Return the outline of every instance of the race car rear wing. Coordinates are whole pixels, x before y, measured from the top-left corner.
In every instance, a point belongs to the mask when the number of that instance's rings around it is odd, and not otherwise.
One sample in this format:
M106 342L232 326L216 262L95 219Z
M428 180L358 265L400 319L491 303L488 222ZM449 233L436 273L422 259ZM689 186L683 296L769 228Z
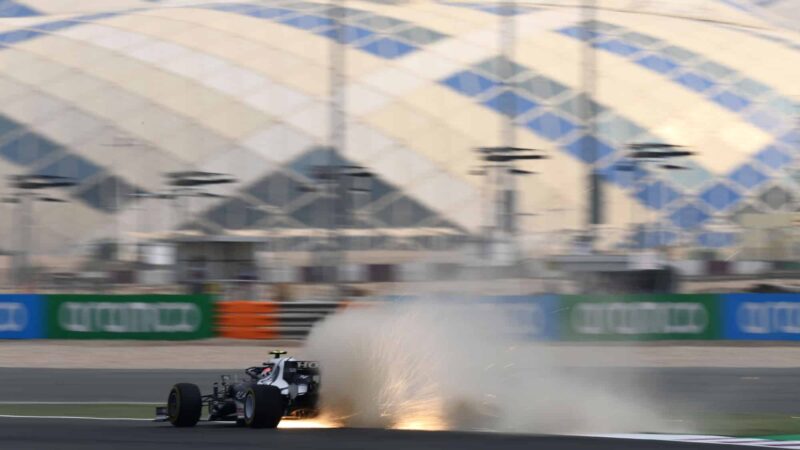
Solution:
M288 382L293 382L299 376L310 376L314 382L319 383L320 371L319 363L315 361L287 361L284 366L284 379Z

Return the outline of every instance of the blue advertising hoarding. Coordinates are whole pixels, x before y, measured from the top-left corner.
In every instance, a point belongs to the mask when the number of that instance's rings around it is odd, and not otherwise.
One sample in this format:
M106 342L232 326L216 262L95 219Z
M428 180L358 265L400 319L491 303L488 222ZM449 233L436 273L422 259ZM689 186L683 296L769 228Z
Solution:
M721 296L723 327L723 338L731 340L800 340L800 294L729 294Z
M520 337L532 340L540 340L553 341L559 339L559 312L561 304L557 295L523 295L518 296L498 296L487 298L506 314L512 331Z
M11 294L9 295L0 295L0 339L32 339L43 338L45 333L44 318L44 304L40 295L19 295Z
M530 340L538 340L553 341L558 340L560 331L559 312L562 304L558 295L515 295L493 296L467 296L463 294L445 293L436 293L425 295L391 295L379 297L380 299L393 302L415 301L438 302L442 304L452 303L479 306L489 306L502 314L508 325L505 331L512 337Z

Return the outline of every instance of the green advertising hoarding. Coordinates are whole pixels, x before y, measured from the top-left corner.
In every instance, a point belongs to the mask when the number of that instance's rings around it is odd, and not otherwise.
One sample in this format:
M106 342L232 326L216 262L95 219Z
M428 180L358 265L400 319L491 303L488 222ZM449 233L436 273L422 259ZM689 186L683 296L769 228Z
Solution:
M718 296L712 295L657 295L643 294L639 295L576 296L561 296L562 303L560 320L561 330L561 339L567 341L610 341L633 340L706 340L719 339L721 335L721 316Z
M174 340L199 339L212 337L213 312L211 296L201 295L46 295L44 299L47 315L47 337L51 339L126 339L149 340Z

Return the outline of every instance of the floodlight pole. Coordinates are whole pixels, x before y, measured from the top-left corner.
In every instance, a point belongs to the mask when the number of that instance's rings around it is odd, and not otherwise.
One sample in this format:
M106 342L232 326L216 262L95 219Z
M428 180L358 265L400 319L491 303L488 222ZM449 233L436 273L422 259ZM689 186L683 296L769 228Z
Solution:
M669 161L673 158L685 157L694 154L693 152L686 150L680 145L657 143L636 143L634 144L629 144L628 148L631 152L629 156L633 165L633 178L634 194L635 196L636 184L635 176L639 166L640 160L643 165L649 162L657 162L663 160ZM665 197L666 189L666 181L668 177L664 177L664 180L659 180L662 184L657 196L662 205L662 209L665 209L666 203ZM642 242L639 248L644 248L644 241L647 235L647 223L643 224L643 231ZM681 166L674 166L674 169L685 169ZM660 230L657 235L661 236ZM660 217L656 214L659 219L660 224ZM645 174L648 175L645 169Z
M180 193L179 189L174 189L172 193L168 194L172 196L173 204L173 210L176 216L175 224L174 224L176 231L179 231L181 222L190 218L186 213L185 197Z
M790 128L795 131L796 135L795 143L795 154L800 153L800 97L799 95L794 103L795 117L793 122L794 126ZM797 158L794 158L793 163L793 168L795 173L797 173L797 166L798 162ZM796 196L796 202L800 203L800 196Z
M496 182L497 208L496 215L498 224L497 229L504 235L513 238L516 228L516 218L515 214L516 204L516 184L513 176L509 175L509 170L514 168L514 162L510 161L504 164L499 164L495 170ZM499 69L506 72L502 78L503 88L508 92L513 92L514 84L512 80L514 73L514 66L516 31L516 1L510 0L503 5L506 9L501 16L500 46L505 66ZM515 118L517 114L517 103L510 97L506 97L511 105L506 105L509 113L502 123L500 141L501 145L508 148L515 147L516 141Z
M513 243L516 231L516 178L510 173L514 166L513 158L490 165L486 171L486 179L489 185L489 195L492 199L490 220L486 230L485 243L487 254L487 261L493 258L499 242ZM498 28L499 47L504 60L498 68L504 93L512 93L514 86L514 64L516 37L516 0L508 0L499 4L504 10L499 19ZM518 106L512 96L504 96L500 108L505 115L501 123L499 140L501 148L512 149L516 144L516 135L515 122Z
M51 197L37 197L35 191L51 188L75 186L76 182L72 178L49 175L18 175L12 177L12 186L20 190L8 200L19 205L18 219L19 239L19 246L12 256L12 266L17 286L23 285L30 281L31 269L30 265L33 242L33 228L34 224L33 211L33 202L37 200L52 202L65 202Z
M596 0L583 0L582 7L583 24L582 28L587 35L582 50L582 86L586 99L583 106L584 126L586 136L597 136L597 110L595 102L597 94L597 70L596 51L588 40L595 34L596 22ZM603 222L602 199L602 187L596 169L596 162L598 154L596 143L590 139L585 142L588 147L580 150L587 153L589 164L587 182L588 188L586 226L589 248L593 252L595 248L596 232L596 226Z
M531 161L547 159L546 155L540 153L535 149L531 149L515 147L482 147L475 149L482 154L480 158L482 165L479 169L469 173L482 176L489 178L495 175L511 178L522 175L530 175L536 173L525 170L514 168L514 161ZM495 246L498 241L496 234L504 233L504 237L515 238L508 221L493 224L494 228L490 230L483 245L483 259L488 264L492 264ZM496 217L499 220L506 217L499 213ZM498 201L497 209L502 206L504 202ZM520 216L515 211L513 216Z
M19 250L15 255L17 260L15 265L16 269L17 286L23 286L29 281L30 271L30 259L31 245L33 238L33 193L23 191L19 193L18 197L19 205L18 225L20 235Z
M194 171L187 172L173 172L165 174L165 183L167 187L165 193L159 195L160 198L172 200L173 208L173 213L177 216L174 226L178 230L181 220L185 217L191 217L192 211L189 199L194 196L211 196L218 197L208 192L199 190L202 187L206 187L223 184L234 183L239 180L229 174Z
M346 139L345 94L345 81L346 49L344 45L346 41L346 27L341 16L346 14L345 4L347 0L334 0L328 11L328 17L334 25L335 35L331 42L329 49L329 144L327 165L330 172L337 171L338 157L337 152L344 156ZM333 183L327 183L328 193L331 197L329 216L328 242L323 252L329 257L323 259L323 271L330 271L331 282L334 287L334 300L341 299L344 294L339 272L346 264L346 250L341 247L338 229L340 225L341 211L344 207L342 195L346 189L342 184L342 180L338 173L333 178Z

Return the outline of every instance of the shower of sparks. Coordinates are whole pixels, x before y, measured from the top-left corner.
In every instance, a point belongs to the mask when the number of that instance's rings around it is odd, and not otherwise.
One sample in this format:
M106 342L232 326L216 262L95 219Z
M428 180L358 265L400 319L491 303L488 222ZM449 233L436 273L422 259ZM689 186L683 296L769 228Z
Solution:
M283 429L312 429L333 428L337 427L337 424L323 420L317 419L301 419L299 420L284 420L280 422L278 428Z

